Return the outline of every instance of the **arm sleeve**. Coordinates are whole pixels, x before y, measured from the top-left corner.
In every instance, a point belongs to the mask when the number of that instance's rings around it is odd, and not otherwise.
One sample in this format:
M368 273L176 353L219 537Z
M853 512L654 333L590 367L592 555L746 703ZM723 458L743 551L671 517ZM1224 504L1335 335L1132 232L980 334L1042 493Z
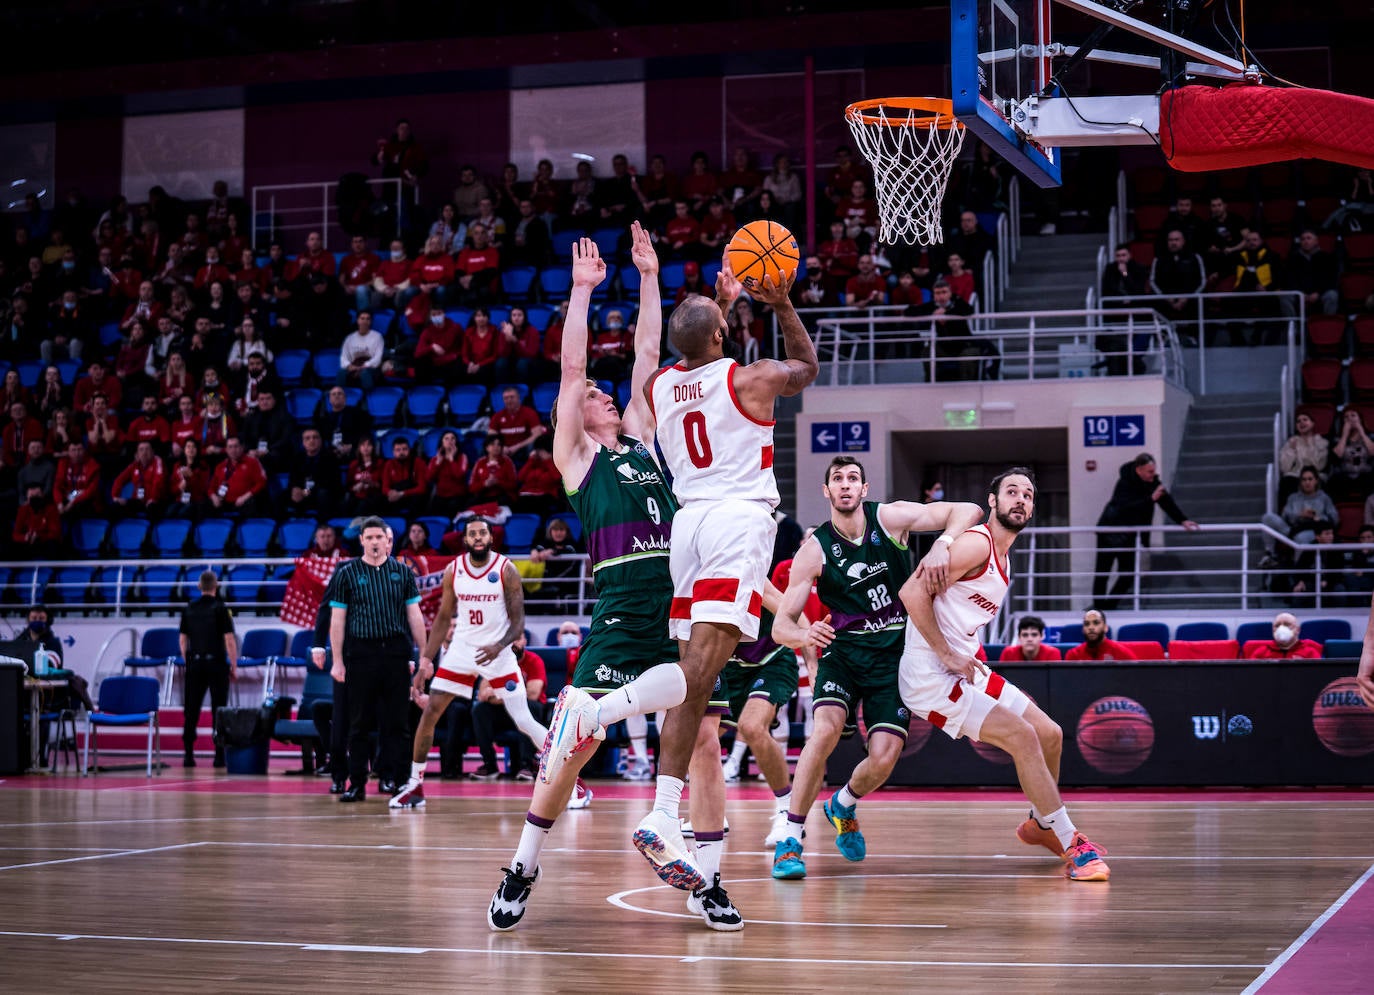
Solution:
M1178 505L1170 493L1166 491L1166 493L1159 499L1158 504L1165 512L1176 524L1180 524L1187 519L1187 516Z
M405 573L404 586L404 598L407 605L420 602L420 596L417 583L413 572L407 569Z

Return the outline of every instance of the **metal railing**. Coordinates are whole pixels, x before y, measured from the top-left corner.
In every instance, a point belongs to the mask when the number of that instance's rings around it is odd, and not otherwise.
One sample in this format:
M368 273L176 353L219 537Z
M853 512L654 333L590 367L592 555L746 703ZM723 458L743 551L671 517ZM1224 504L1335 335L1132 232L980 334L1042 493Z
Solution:
M939 337L937 319L876 312L859 317L827 317L814 323L817 350L831 386L927 382L934 380L1058 380L1098 376L1115 367L1124 375L1134 375L1138 365L1144 365L1143 375L1159 376L1183 386L1182 356L1166 322L1150 309L1103 311L1099 309L1055 312L984 312L963 318L972 334L964 338ZM950 346L963 346L959 356L945 350Z
M254 186L251 191L252 218L251 223L252 244L262 251L270 240L287 237L289 233L320 231L325 249L330 249L331 234L334 230L343 231L338 223L335 196L339 183L335 181L266 185ZM411 201L418 200L418 187L406 187L400 178L379 178L367 180L378 200L390 203L394 207L395 237L399 237L402 229L404 205L408 190ZM336 246L341 242L336 236L333 240Z
M1019 176L1013 176L1008 183L1008 202L1009 239L1006 245L1005 253L1009 259L1009 263L1015 263L1019 258L1022 246L1021 189Z
M1129 209L1127 192L1127 178L1124 170L1119 170L1116 179L1115 226L1109 224L1109 236L1112 241L1112 249L1118 244L1128 241L1128 213Z

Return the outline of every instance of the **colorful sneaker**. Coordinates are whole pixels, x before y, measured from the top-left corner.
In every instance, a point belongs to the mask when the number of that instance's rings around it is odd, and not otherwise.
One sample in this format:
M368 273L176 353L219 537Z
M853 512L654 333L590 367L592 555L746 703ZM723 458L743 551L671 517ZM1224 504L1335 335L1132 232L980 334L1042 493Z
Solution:
M482 781L496 780L500 775L500 771L496 766L484 763L476 769L467 775L468 779Z
M701 916L709 928L720 931L736 931L744 929L744 920L720 884L720 875L716 873L711 888L694 890L687 900L687 906L690 911Z
M1080 832L1076 833L1070 846L1064 853L1068 862L1064 874L1072 881L1109 881L1110 869L1101 858L1108 853L1105 849L1093 843Z
M581 778L577 778L573 792L566 806L568 810L579 810L588 808L593 797L593 792Z
M856 806L841 807L833 796L823 805L823 813L837 831L836 845L842 855L849 861L856 862L864 860L866 856L866 842L862 833L856 816Z
M705 879L694 863L682 833L679 821L666 813L654 809L643 819L633 834L633 843L649 862L658 876L666 883L675 888L694 892L705 887Z
M793 832L788 818L788 814L786 810L776 812L770 821L770 829L765 838L765 846L772 846L790 837Z
M1053 831L1042 826L1036 821L1034 817L1030 817L1020 824L1016 831L1016 835L1023 843L1033 846L1043 846L1061 859L1064 855L1064 848L1057 836Z
M402 788L389 802L389 808L393 809L410 808L423 808L426 803L423 788L423 782L412 778Z
M568 685L560 691L550 721L540 760L539 781L549 783L555 779L563 764L574 755L587 749L596 741L604 740L607 731L598 722L599 709L595 699L585 691Z
M800 879L806 877L806 867L802 857L803 845L797 838L789 837L775 844L774 864L772 870L772 877L776 879Z
M525 876L523 864L517 864L515 868L503 868L504 877L494 894L489 907L487 917L490 928L496 931L509 931L515 928L523 918L530 895L541 876L540 868L536 867L533 875Z
M695 838L695 832L689 819L679 819L680 829L684 838ZM727 817L724 821L723 832L727 837L731 829L730 828Z

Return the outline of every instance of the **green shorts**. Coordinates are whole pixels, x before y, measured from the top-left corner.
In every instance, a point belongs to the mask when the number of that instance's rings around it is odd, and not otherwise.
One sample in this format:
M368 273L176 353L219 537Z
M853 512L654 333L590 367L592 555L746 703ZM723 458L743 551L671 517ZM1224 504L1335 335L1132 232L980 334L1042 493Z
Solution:
M910 713L901 700L898 683L898 669L901 651L856 654L853 647L838 647L834 643L821 655L813 691L814 708L839 706L846 708L847 724L855 723L860 702L868 733L880 729L906 739L910 720Z
M748 667L733 659L726 666L722 676L730 714L722 717L722 725L736 726L748 701L755 698L766 700L775 707L786 706L798 689L799 674L795 652L788 647L781 647L759 664Z
M675 662L679 659L678 643L669 636L668 616L673 590L669 589L646 596L642 593L613 593L602 595L596 604L587 637L580 648L571 684L595 695L607 693L629 683L649 668L665 662Z

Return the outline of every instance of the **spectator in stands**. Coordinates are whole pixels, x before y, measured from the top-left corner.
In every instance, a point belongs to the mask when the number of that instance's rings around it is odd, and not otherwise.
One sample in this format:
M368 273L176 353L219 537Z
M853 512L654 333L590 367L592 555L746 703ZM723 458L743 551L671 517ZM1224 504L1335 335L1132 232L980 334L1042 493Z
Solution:
M486 304L495 293L500 269L500 250L491 242L491 233L484 225L474 224L468 227L472 246L461 251L455 264L455 277L453 292L465 306Z
M660 243L665 247L667 258L678 259L686 259L697 254L697 247L700 242L701 229L700 222L691 214L691 207L686 199L678 199L674 204L674 215L662 225Z
M1062 653L1056 646L1044 645L1045 623L1040 617L1033 615L1025 615L1019 621L1017 629L1017 642L1004 648L999 657L999 662L1030 662L1041 663L1056 662L1062 659Z
M215 468L209 483L209 502L220 513L237 513L249 518L258 512L260 500L265 500L267 481L262 467L254 455L247 453L239 436L233 435L228 438L225 445L226 458Z
M1322 657L1323 648L1320 643L1300 637L1301 621L1291 612L1281 611L1275 617L1272 624L1273 637L1270 641L1258 640L1248 641L1242 649L1243 659L1318 659Z
M168 245L166 259L161 266L155 269L150 281L163 288L163 293L168 293L174 288L188 289L194 285L195 266L186 259L184 249L181 243L173 242Z
M337 385L329 389L325 403L315 418L315 424L341 464L353 458L354 450L361 439L372 435L372 418L361 406L348 406L346 388Z
M1319 474L1315 467L1309 465L1302 468L1299 477L1299 489L1288 497L1282 509L1282 517L1266 512L1262 517L1263 523L1281 534L1286 534L1298 544L1310 544L1315 538L1315 523L1335 521L1339 516L1335 505L1328 494L1321 489ZM1266 541L1267 552L1260 564L1262 570L1278 565L1273 556L1272 542Z
M922 330L927 326L932 329L935 340L936 368L929 372L929 381L978 380L986 349L991 347L974 340L966 318L973 313L969 305L962 301L955 299L949 286L942 281L937 281L933 287L931 301L909 308L908 315L920 319L931 319L918 323Z
M385 351L385 345L382 335L372 327L372 313L362 310L357 317L357 328L344 339L340 351L340 368L336 381L337 386L345 387L351 384L359 386L366 391L376 385Z
M870 174L865 163L855 159L847 146L841 145L835 149L835 165L827 180L824 193L832 202L838 204L840 200L852 191L852 182L857 179L868 182Z
M1192 197L1185 195L1179 195L1156 237L1156 255L1164 250L1167 233L1174 230L1182 231L1185 241L1185 248L1192 252L1199 252L1205 248L1206 242L1202 220L1195 212Z
M829 286L837 295L843 292L847 282L858 270L859 251L856 243L846 236L843 221L834 221L829 226L830 238L819 245L818 254Z
M68 409L58 409L52 414L46 438L46 448L51 453L65 455L72 441L84 441L84 436L77 421Z
M200 444L201 453L207 460L216 461L228 452L228 441L236 435L237 427L233 418L226 413L224 402L219 392L211 392L204 395L204 408L198 419L198 427L195 437Z
M590 359L588 373L590 377L616 382L626 377L634 358L633 328L626 326L624 313L617 308L607 312L589 346Z
M434 221L428 232L428 239L439 238L445 253L455 257L465 244L467 236L467 224L457 218L455 208L450 202L441 205L439 218Z
M516 305L511 308L509 319L500 325L501 351L494 372L497 382L535 383L539 372L541 341L539 330L529 323L527 313L523 307Z
M738 348L746 364L752 362L764 353L766 331L763 319L756 314L752 301L745 295L737 298L727 315L728 336Z
M195 409L194 397L188 393L182 393L177 398L177 413L169 424L171 451L173 458L180 458L182 444L189 438L199 437L199 417Z
M166 368L169 357L174 352L179 352L184 349L185 343L182 329L169 315L165 314L158 319L156 332L152 337L145 371L150 377L159 378ZM197 318L196 330L203 338L210 333L209 317Z
M231 267L237 265L242 259L243 250L251 250L251 243L248 237L243 233L240 220L237 214L231 212L226 215L224 228L220 235L219 246L222 259Z
M733 213L726 209L724 201L718 197L710 199L706 214L701 219L697 250L699 258L712 259L720 257L724 248L736 230L736 221Z
M518 491L517 474L514 464L505 453L501 436L493 431L487 435L484 447L484 456L475 462L469 481L469 489L473 503L491 502L508 507L514 505Z
M166 497L166 472L162 459L154 451L152 443L142 440L137 446L134 458L116 477L112 485L111 500L122 512L156 518Z
M626 227L638 216L640 208L639 199L634 187L634 178L625 155L617 154L612 157L612 175L596 184L595 200L600 226Z
M1149 296L1152 292L1150 284L1151 275L1149 270L1133 258L1129 246L1125 243L1120 243L1115 248L1113 260L1105 266L1100 279L1100 291L1103 307L1111 309L1128 309L1136 307L1147 306L1145 302L1135 299ZM1110 300L1110 298L1127 298L1124 300Z
M151 385L147 370L152 343L147 329L142 322L135 322L130 328L128 337L120 347L114 365L115 376L122 382L124 398L131 403L137 403Z
M419 522L411 522L407 529L405 541L394 554L399 559L409 562L419 575L424 573L423 564L420 558L439 555L439 551L430 544L428 532L425 526Z
M334 510L339 494L340 469L331 452L324 446L320 432L312 425L301 431L301 443L290 464L288 484L288 507L293 514L303 517L322 517Z
M56 470L54 488L57 512L65 519L99 514L103 509L103 501L100 488L101 470L97 461L88 455L83 442L74 440L69 446L65 457L59 461Z
M1067 651L1063 659L1068 662L1128 661L1136 658L1126 647L1106 637L1108 628L1104 611L1089 607L1084 614L1082 624L1083 642Z
M1121 465L1113 492L1097 523L1101 527L1146 527L1151 525L1156 504L1176 523L1189 531L1195 531L1200 527L1184 513L1160 480L1157 464L1149 453L1143 452ZM1093 598L1100 611L1110 610L1133 584L1136 565L1135 547L1146 548L1150 545L1149 532L1105 532L1098 535ZM1118 576L1108 598L1108 583L1113 564L1117 567Z
M802 181L800 175L792 170L790 156L780 153L774 157L772 170L763 178L763 189L770 193L785 225L794 231L798 226L802 201Z
M838 299L827 284L823 265L819 256L813 253L806 258L804 272L797 279L793 287L792 295L795 306L801 308L833 307L838 303Z
M1363 500L1374 488L1374 441L1368 433L1361 412L1351 405L1343 411L1338 439L1330 449L1335 461L1331 468L1327 489L1335 501Z
M72 393L70 387L63 383L61 369L54 365L50 365L44 368L43 375L35 389L33 399L37 414L45 423L58 408L70 408Z
M422 514L428 491L428 478L425 464L413 453L409 441L403 437L396 437L392 444L392 458L383 465L381 472L381 486L384 503L388 515L410 518Z
M355 295L358 311L379 309L396 310L404 307L408 300L419 292L411 284L412 264L406 254L404 244L399 238L390 243L388 258L381 263L372 281L370 292L365 302L361 292Z
M91 336L92 326L88 319L86 306L79 300L78 291L66 290L55 304L49 324L48 335L40 343L40 356L46 362L67 358L80 361L86 342Z
M534 444L525 463L520 469L517 478L518 492L516 510L546 516L561 507L563 494L558 470L552 459L551 440L545 437Z
M674 303L680 303L689 296L714 296L714 289L707 285L703 277L700 263L693 261L686 261L683 269L684 281L675 294Z
M861 179L854 179L850 184L847 194L836 203L835 218L845 223L847 231L856 223L870 238L877 237L878 213L875 201L869 196L866 183Z
M20 560L56 559L61 552L62 522L58 509L38 484L31 484L24 493L24 501L16 513L11 534L12 546L11 555Z
M378 139L372 163L381 167L383 178L398 178L408 195L402 199L404 204L411 205L418 200L418 181L427 173L429 162L425 150L414 138L410 122L404 118L397 121L393 134L387 139Z
M489 384L493 382L495 365L500 356L501 341L490 322L490 313L483 305L474 310L472 320L463 337L460 353L463 377L467 382Z
M503 451L513 458L531 445L547 431L534 409L522 402L519 390L515 387L506 387L502 393L502 407L490 416L489 431L498 435L503 443Z
M187 327L192 323L193 319L194 308L191 297L183 287L174 287L168 297L168 304L164 313L172 319L178 326Z
M124 435L117 412L111 409L105 394L97 394L92 398L91 413L86 420L85 441L87 451L107 473L113 468L113 464L120 457L124 440Z
M642 176L631 175L632 186L638 197L647 226L659 231L674 214L676 201L679 197L680 185L675 174L668 171L664 157L656 154L650 158L647 172Z
M268 358L261 353L253 352L247 356L247 365L236 401L236 408L241 417L257 409L261 395L265 392L270 392L277 397L284 396L284 390L275 372L267 366Z
M0 390L0 404L7 409L14 403L21 403L25 405L26 410L32 407L33 399L30 391L24 385L17 369L10 369L5 372L3 379L3 386Z
M1345 557L1342 551L1330 547L1335 543L1335 527L1332 521L1321 521L1313 524L1316 548L1298 552L1293 567L1293 572L1288 578L1288 593L1337 596L1335 600L1325 600L1327 606L1339 605L1344 599L1340 597L1346 590L1344 580ZM1281 579L1275 576L1276 590L1282 591L1283 587L1277 583Z
M1298 238L1297 247L1288 260L1284 276L1285 287L1303 293L1308 314L1333 315L1337 313L1339 302L1338 284L1339 278L1337 262L1333 255L1321 249L1316 230L1304 228ZM1291 297L1283 297L1281 301L1284 315L1291 317L1296 315L1297 310Z
M368 249L366 236L356 234L351 237L351 252L340 261L338 278L340 286L356 310L365 310L371 307L370 293L373 281L380 269L381 261L379 257Z
M939 277L947 283L956 297L971 305L976 288L976 282L974 274L966 268L962 257L956 252L949 252L945 259L946 272Z
M550 262L550 234L546 222L535 213L535 204L530 198L522 198L517 205L517 214L509 231L505 256L510 265L542 267Z
M145 280L139 284L137 298L127 306L119 325L121 331L127 332L137 320L155 326L158 318L164 311L164 307L155 297L154 285L151 281Z
M481 200L493 196L490 188L478 175L475 167L470 164L463 164L460 169L459 185L455 188L452 200L458 217L462 221L469 222L478 215Z
M446 428L441 435L436 453L428 464L427 476L434 489L429 501L429 514L451 519L464 507L468 492L469 461L460 444L457 432Z
M506 225L504 219L496 211L494 198L487 197L479 201L478 215L468 224L469 230L476 226L485 228L491 244L499 248L504 247L506 231Z
M706 211L708 202L717 195L719 188L717 176L709 170L709 159L704 151L696 151L691 157L689 174L683 178L681 185L682 196L688 201L692 213L699 217Z
M445 250L443 240L438 236L430 236L426 242L424 251L414 262L410 277L411 285L427 296L431 303L442 305L449 303L450 289L455 277L454 260Z
M314 273L309 277L307 291L296 299L296 311L300 327L287 339L289 343L312 350L332 345L337 339L338 330L347 326L348 302L336 282L331 278L319 273Z
M1243 233L1250 227L1246 219L1231 212L1224 198L1218 195L1209 200L1209 215L1202 227L1202 254L1205 260L1207 273L1214 278L1225 268L1229 257L1243 247Z
M1166 251L1156 256L1150 269L1150 288L1164 299L1154 304L1167 319L1178 321L1193 318L1198 314L1196 301L1184 296L1201 293L1206 287L1207 273L1201 255L1187 248L1186 236L1181 230L1175 229L1165 233Z
M1349 553L1345 582L1347 591L1360 595L1374 592L1374 524L1365 523L1359 530L1358 541L1362 548Z
M872 255L864 254L859 257L857 262L858 272L847 280L844 287L845 303L850 307L860 309L884 305L887 301L887 284L885 278L877 269Z
M495 739L497 735L515 731L516 727L505 708L500 697L484 678L472 706L473 738L482 756L482 764L467 776L474 780L494 780L499 774L496 760ZM545 686L548 680L543 659L528 650L523 635L511 647L517 658L517 664L523 677L530 710L537 720L542 721L547 717ZM539 745L531 742L527 736L518 735L518 745L511 750L511 768L506 775L521 781L533 781L536 773L536 755Z
M37 486L49 498L53 497L56 472L56 462L48 452L42 439L29 440L26 449L26 462L17 470L15 478L17 494L22 498L26 497L30 487Z
M441 305L436 300L430 306L428 323L421 332L412 357L414 376L420 383L436 383L452 384L460 380L461 364L461 345L463 330L446 313Z
M22 400L15 400L9 407L10 422L6 424L0 436L0 464L5 468L4 478L10 478L26 460L30 442L44 443L45 431L43 424L29 414L28 405Z
M335 276L337 269L335 257L324 248L323 240L319 232L312 231L306 236L306 250L296 256L294 263L294 280L305 282L313 274L320 274L331 278Z
M229 315L229 327L238 327L246 319L252 319L259 329L269 329L272 325L265 300L256 284L241 281L235 287L235 297L231 304Z
M718 190L730 210L736 212L747 209L763 189L762 175L753 166L751 153L746 148L738 147L732 151L730 167L719 174L718 181Z
M1233 254L1234 276L1234 293L1274 292L1280 289L1279 281L1282 259L1265 245L1260 230L1247 228L1243 233L1241 248ZM1230 310L1241 315L1266 317L1279 313L1279 305L1254 299L1238 300ZM1266 337L1263 331L1247 325L1244 330L1249 345L1260 345Z
M231 375L242 375L246 373L250 357L257 355L263 362L262 367L273 362L273 353L261 336L256 324L252 318L245 318L241 326L236 330L234 342L229 351L226 366Z
M123 305L121 300L117 310L113 303L112 294L115 284L115 253L109 245L98 248L96 263L90 268L78 293L81 303L85 305L89 314L103 321L117 313L122 313Z
M356 517L382 513L384 503L382 491L384 461L376 453L375 440L369 432L356 440L356 454L348 466L345 482L347 493L344 503L345 512Z
M211 283L218 282L223 285L232 282L232 274L228 267L221 262L220 249L216 246L211 246L205 252L205 263L196 273L193 284L194 289L198 291L206 290Z
M944 249L946 257L951 253L959 254L968 268L976 273L982 271L984 256L995 252L996 246L994 237L981 227L976 214L971 211L963 211L960 215L959 227L946 240Z
M182 247L184 256L188 265L196 266L201 260L208 241L205 231L201 228L200 217L196 212L190 212L185 215L182 235L179 241Z
M152 446L155 453L161 455L169 451L171 436L170 425L161 414L156 396L149 394L142 398L140 414L131 419L124 433L125 444L135 446L146 441Z
M255 454L267 473L285 473L293 466L293 452L294 422L278 400L279 392L275 384L268 383L259 390L256 397L256 407L249 410L245 417L241 436L246 448Z

